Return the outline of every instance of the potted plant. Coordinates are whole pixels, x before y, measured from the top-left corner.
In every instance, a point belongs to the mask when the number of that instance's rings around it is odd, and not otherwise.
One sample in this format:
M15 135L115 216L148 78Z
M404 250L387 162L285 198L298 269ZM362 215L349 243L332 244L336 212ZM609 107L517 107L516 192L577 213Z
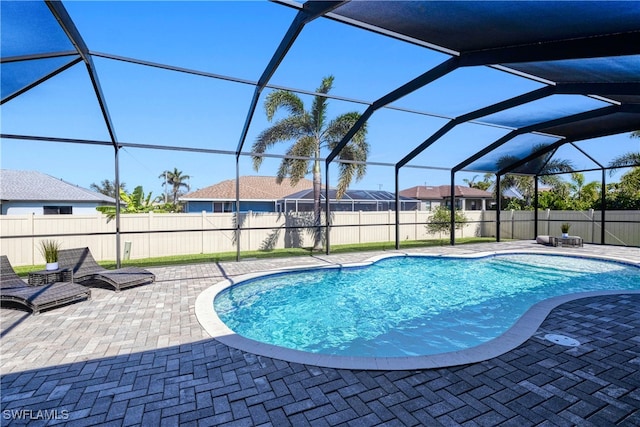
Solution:
M561 226L562 237L564 238L568 238L569 236L568 232L569 234L570 224L568 223L563 223Z
M58 252L60 248L60 243L54 240L42 240L41 243L41 247L40 249L42 254L45 259L46 265L46 270L56 270L59 268L58 259Z

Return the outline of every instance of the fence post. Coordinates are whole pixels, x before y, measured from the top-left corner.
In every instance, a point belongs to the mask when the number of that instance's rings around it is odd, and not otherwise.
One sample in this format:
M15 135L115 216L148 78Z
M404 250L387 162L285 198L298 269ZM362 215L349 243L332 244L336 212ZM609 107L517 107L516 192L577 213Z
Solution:
M126 260L130 260L130 256L132 243L131 241L125 241L123 259Z
M361 237L362 231L362 212L360 209L358 212L358 242L359 244L362 243Z
M589 242L592 243L594 242L595 232L595 220L594 222L595 217L594 213L594 209L589 209L589 214L591 221L591 233L590 237Z
M206 211L202 209L201 214L201 253L204 254L205 252L205 235L206 215Z
M31 240L31 259L30 261L31 265L35 265L35 259L36 243L35 238L32 237ZM28 219L30 232L31 236L35 236L34 227L34 221L35 213L33 212L29 215Z
M149 233L147 235L147 255L148 257L152 257L152 252L151 254L152 248L152 244L151 239L152 233L150 232L153 228L152 221L153 223L153 211L148 212L148 221L147 225Z
M515 234L515 230L514 213L515 212L514 209L511 209L511 239L515 239L514 234Z
M550 209L547 209L546 211L546 215L547 233L545 234L550 235Z
M251 226L251 222L252 210L248 210L246 214L246 220L247 224L246 229L248 230L247 235L247 244L248 250L254 250L251 246L251 237L252 233Z

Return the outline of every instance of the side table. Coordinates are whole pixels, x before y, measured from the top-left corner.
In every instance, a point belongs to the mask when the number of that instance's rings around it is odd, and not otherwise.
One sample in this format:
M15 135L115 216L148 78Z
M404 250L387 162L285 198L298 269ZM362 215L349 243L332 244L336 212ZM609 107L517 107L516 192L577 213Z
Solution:
M560 237L550 236L549 241L550 245L557 247L557 246L566 247L583 247L583 240L581 237L577 236Z
M28 277L28 284L31 286L38 286L56 282L73 282L73 270L69 268L63 268L55 270L41 270L37 271L29 272Z

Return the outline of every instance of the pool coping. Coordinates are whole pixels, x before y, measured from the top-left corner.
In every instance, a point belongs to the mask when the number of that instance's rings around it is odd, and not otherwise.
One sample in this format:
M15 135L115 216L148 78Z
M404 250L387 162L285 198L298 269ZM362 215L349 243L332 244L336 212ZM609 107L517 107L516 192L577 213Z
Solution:
M480 258L503 254L534 254L557 255L619 262L628 265L640 267L640 263L624 258L559 251L552 253L533 250L512 250L488 251L469 254L452 254L404 253L400 251L393 254L378 255L359 263L319 265L312 264L287 268L281 268L242 275L216 283L205 290L197 297L195 304L195 313L199 323L211 337L230 347L267 357L309 365L342 369L388 370L406 370L442 368L481 362L501 355L516 348L532 337L552 310L560 305L574 300L605 295L628 294L640 294L640 291L622 290L594 291L569 294L546 299L533 305L503 334L489 341L473 347L457 351L430 355L399 357L357 357L321 354L286 348L260 342L238 335L224 324L213 308L213 301L216 295L227 288L241 282L263 276L282 272L303 271L311 268L318 269L366 266L386 258L402 256L417 256L451 258Z

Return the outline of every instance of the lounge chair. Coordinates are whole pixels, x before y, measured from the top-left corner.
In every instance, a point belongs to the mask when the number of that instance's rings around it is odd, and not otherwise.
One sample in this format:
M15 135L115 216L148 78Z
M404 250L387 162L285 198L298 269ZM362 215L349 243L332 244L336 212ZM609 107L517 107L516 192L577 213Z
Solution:
M33 314L37 314L42 310L61 306L70 303L91 298L91 291L83 286L69 282L59 282L47 284L40 286L29 286L16 274L7 257L3 254L0 258L0 302L12 302L21 304L32 310Z
M59 250L58 256L58 260L60 268L68 268L73 270L73 281L84 285L93 284L105 284L114 287L117 292L125 288L151 283L155 281L155 275L147 270L136 267L126 267L113 270L105 269L98 264L93 257L88 247L83 248L67 249Z
M536 242L539 244L547 245L551 245L551 237L548 235L540 235L536 237Z

